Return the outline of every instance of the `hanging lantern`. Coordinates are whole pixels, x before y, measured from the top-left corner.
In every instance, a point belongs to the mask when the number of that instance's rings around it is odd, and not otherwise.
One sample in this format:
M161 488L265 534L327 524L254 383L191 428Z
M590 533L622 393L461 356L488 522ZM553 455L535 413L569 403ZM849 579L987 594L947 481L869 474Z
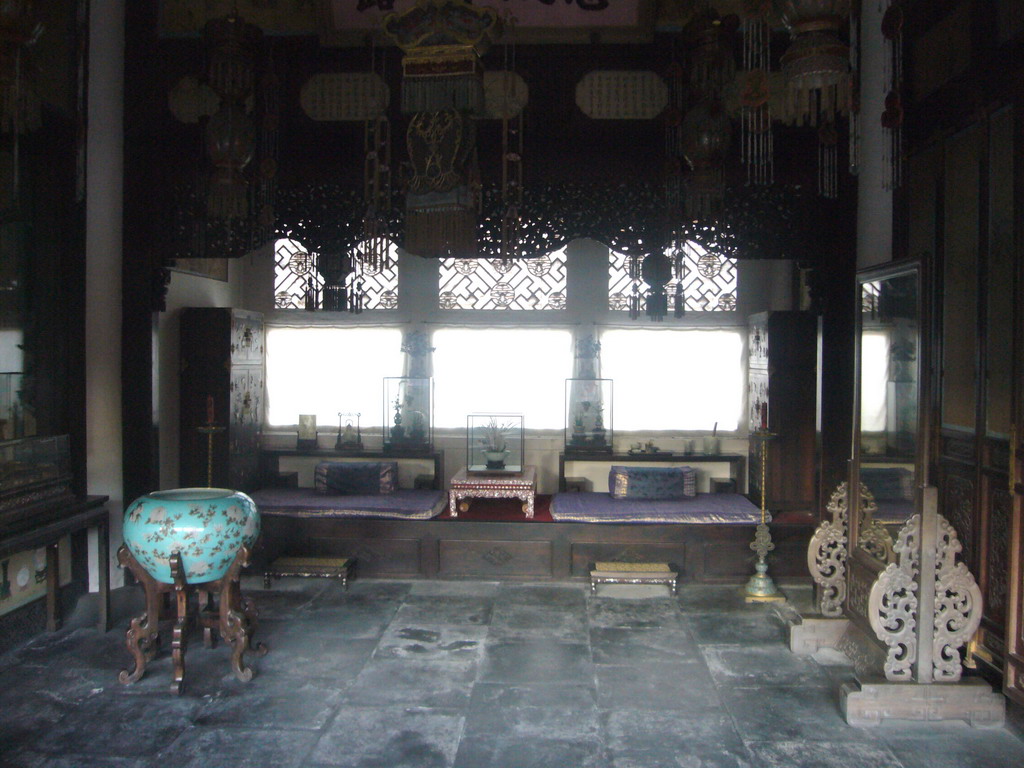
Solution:
M780 60L786 83L789 116L797 123L816 127L830 124L834 127L838 114L848 112L851 93L850 48L841 38L850 10L850 0L775 0L776 8L782 21L794 38ZM837 141L829 144L819 141L819 193L827 197L835 197L838 187ZM818 136L831 136L832 129L828 128Z
M406 195L406 215L405 250L422 256L468 258L477 256L476 221L479 193L474 117L484 112L483 69L480 57L500 27L495 10L472 5L466 0L421 0L403 12L387 14L382 22L385 32L403 52L401 108L410 118L407 133L407 147L413 174Z
M735 78L735 62L733 54L733 40L739 21L735 15L720 17L716 11L708 7L691 21L687 28L690 86L695 96L701 99L720 99L724 90Z
M207 204L208 213L213 217L229 219L246 217L249 213L248 182L244 172L254 154L256 141L255 127L241 104L224 100L217 112L208 119L205 135L206 150L213 167L208 191Z
M212 218L231 219L246 218L249 214L249 183L244 173L256 150L256 128L245 107L245 101L252 94L254 81L254 63L257 47L262 37L261 31L233 13L225 17L208 21L204 27L203 38L208 50L208 83L221 98L219 109L209 118L205 133L206 150L213 167L207 197L207 212Z
M814 125L847 109L850 84L850 49L841 37L849 12L850 0L775 0L777 12L794 39L781 58L782 70L785 76L791 117L800 123Z
M681 129L683 153L691 171L686 180L686 215L692 221L712 219L722 211L725 185L725 161L731 139L731 127L728 115L720 102L705 100L692 107L684 117Z

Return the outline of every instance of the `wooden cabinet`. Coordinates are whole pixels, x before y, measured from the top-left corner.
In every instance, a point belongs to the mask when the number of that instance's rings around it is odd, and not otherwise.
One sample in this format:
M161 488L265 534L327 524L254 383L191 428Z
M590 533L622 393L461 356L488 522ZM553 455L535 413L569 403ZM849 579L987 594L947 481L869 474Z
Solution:
M264 325L261 313L225 308L187 308L182 312L180 338L180 485L225 487L240 490L251 490L259 484L259 439L262 428L265 368L264 361Z
M813 314L796 311L757 313L748 319L748 425L751 435L748 466L748 488L751 499L760 505L762 482L762 452L765 457L764 480L766 505L770 512L797 510L814 512L816 499L816 380L817 318ZM773 436L766 440L757 439L754 434L765 430Z

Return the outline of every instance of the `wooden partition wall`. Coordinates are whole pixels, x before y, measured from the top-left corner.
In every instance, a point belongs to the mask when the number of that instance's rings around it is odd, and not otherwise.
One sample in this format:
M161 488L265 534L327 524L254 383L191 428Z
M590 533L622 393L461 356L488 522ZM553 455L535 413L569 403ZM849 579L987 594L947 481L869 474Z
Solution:
M1021 377L1024 342L1020 313L1022 224L1022 164L1021 33L1006 14L988 14L972 3L910 3L907 52L908 65L907 149L899 233L904 254L928 262L935 318L930 334L935 364L932 376L934 431L928 456L932 483L939 487L940 511L956 529L964 548L962 557L979 582L985 602L982 625L968 653L982 668L1002 677L1009 697L1024 702L1024 629L1020 563L1024 554L1019 448L1024 407ZM931 55L945 45L949 66L940 76L928 67ZM958 14L971 22L962 30L950 23Z

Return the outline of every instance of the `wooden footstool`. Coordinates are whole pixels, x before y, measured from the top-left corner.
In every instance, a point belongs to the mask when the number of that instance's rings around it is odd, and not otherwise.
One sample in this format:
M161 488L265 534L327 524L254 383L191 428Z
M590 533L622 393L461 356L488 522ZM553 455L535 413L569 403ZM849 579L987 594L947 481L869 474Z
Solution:
M355 558L339 557L279 557L268 566L264 573L264 587L269 589L271 585L271 578L279 578L285 576L340 578L344 588L348 589L348 581L355 564Z
M668 563L636 563L614 562L596 562L590 572L591 587L592 593L596 593L598 583L625 584L664 584L670 588L672 594L677 594L678 572L672 571Z

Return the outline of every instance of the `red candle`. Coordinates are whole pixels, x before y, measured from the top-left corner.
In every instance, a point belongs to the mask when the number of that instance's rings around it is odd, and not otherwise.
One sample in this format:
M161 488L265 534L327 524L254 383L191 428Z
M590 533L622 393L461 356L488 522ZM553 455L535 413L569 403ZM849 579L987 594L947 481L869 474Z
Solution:
M206 410L207 424L212 425L214 422L214 400L212 395L208 395L206 402Z

